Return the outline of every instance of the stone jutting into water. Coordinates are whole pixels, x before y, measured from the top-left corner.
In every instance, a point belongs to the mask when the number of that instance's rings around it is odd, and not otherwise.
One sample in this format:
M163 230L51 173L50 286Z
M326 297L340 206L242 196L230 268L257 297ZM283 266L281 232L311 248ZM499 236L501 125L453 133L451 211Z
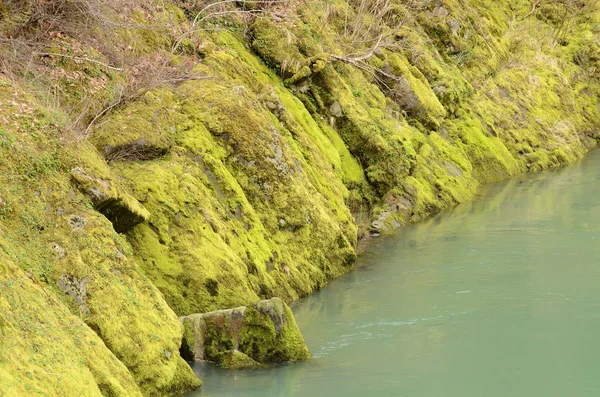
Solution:
M307 359L310 355L290 309L280 298L272 298L248 306L231 309L185 316L180 319L184 325L185 331L181 349L183 357L189 360L205 360L219 363L221 367L235 369L256 367L262 364Z

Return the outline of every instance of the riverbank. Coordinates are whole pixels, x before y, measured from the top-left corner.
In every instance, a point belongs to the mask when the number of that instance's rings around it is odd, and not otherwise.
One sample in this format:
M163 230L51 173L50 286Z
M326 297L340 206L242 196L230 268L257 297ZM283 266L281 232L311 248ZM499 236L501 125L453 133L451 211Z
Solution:
M600 276L597 265L600 206L597 202L600 152L595 151L578 163L560 169L522 176L483 187L475 199L407 228L400 233L379 239L358 259L356 271L333 282L320 291L297 302L292 309L314 357L310 362L300 362L260 371L240 371L233 376L217 367L198 364L194 369L205 381L201 396L214 397L279 395L288 397L390 395L468 397L475 396L539 395L559 396L573 392L582 396L593 396L599 382L591 365L600 349L594 336L598 317L593 309L599 301L596 287Z
M0 330L2 334L1 369L7 394L42 389L49 395L65 395L66 379L81 384L72 390L83 395L177 395L200 385L178 353L184 331L177 317L246 305L275 296L289 303L310 294L354 268L359 240L391 232L470 199L479 185L574 162L596 145L599 132L597 50L599 13L595 3L568 8L556 1L533 8L528 1L417 2L372 4L366 1L231 3L109 1L80 0L74 8L68 0L50 8L46 3L0 4L2 75L0 79L0 234L2 265L0 276Z

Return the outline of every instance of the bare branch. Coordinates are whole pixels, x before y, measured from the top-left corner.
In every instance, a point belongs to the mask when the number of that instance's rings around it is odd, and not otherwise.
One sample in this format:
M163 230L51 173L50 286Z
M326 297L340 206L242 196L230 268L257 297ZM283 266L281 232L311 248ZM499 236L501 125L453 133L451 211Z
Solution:
M119 71L123 71L123 68L119 68L111 66L107 64L91 58L74 56L69 55L65 54L55 53L35 52L34 55L41 56L55 56L72 59L75 60L79 60L100 65L113 70Z
M532 10L527 14L523 17L525 19L529 17L534 13L541 2L543 0L535 0L532 5Z
M203 16L209 9L219 6L229 4L236 4L240 3L245 4L263 4L286 3L290 0L224 0L208 4L198 12L196 14L189 29L178 37L172 47L171 54L174 54L180 46L183 40L200 31L205 30L197 28L197 26L210 19L225 15L238 14L245 14L249 15L256 14L266 14L283 18L287 16L268 10L245 10L237 9L225 11L219 11L211 12Z

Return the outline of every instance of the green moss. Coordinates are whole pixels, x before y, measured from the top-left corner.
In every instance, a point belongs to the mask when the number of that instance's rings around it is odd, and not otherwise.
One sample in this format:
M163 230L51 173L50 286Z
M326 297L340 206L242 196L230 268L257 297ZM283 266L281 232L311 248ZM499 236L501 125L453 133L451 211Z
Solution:
M341 137L337 134L335 130L325 123L321 121L318 126L330 140L338 155L339 160L335 159L334 162L334 169L339 170L342 180L346 186L350 188L362 186L368 189L367 181L362 168L358 161L352 156Z
M448 134L453 140L458 145L464 150L472 165L476 179L484 183L504 179L516 174L520 169L510 153L499 138L489 136L485 133L483 127L479 121L465 118L464 120L457 121L450 125L448 130Z
M253 37L252 46L255 51L257 51L269 66L278 71L286 78L290 78L299 72L303 67L309 70L305 77L312 71L306 66L306 59L297 49L297 39L289 27L276 24L268 18L263 18L259 17L251 26ZM290 84L300 79L299 78L290 82Z
M280 298L274 298L255 303L249 306L200 314L194 314L181 319L188 330L185 343L186 349L190 348L193 356L198 359L216 362L226 368L236 369L254 367L265 363L307 359L310 355L298 328L292 313L288 306Z
M262 366L245 354L237 350L231 350L221 354L218 362L220 367L234 370L238 369L242 369L257 368Z
M22 385L48 385L49 393L61 394L67 386L86 395L176 395L200 385L178 353L182 338L188 355L202 341L179 324L175 316L243 305L277 295L289 302L313 291L353 268L358 236L388 232L469 199L480 184L570 163L598 144L600 127L597 41L600 12L587 6L569 15L569 30L559 31L554 7L546 7L522 21L531 9L530 1L442 0L416 13L397 3L384 19L361 15L343 0L327 2L299 2L285 20L261 16L247 26L244 17L224 15L193 33L183 11L168 2L124 11L117 20L131 28L99 33L92 41L61 34L48 43L48 51L110 63L106 52L120 38L129 56L143 56L139 71L130 75L97 63L59 56L44 58L34 82L23 74L23 85L0 79L0 157L0 211L0 282L16 294L0 295L0 332L3 336L2 376L15 394L23 394ZM250 359L267 361L307 356L293 325L283 343L277 339L288 331L257 306L251 306L239 341ZM69 116L84 122L122 94L122 84L153 88L139 98L121 103L98 120L89 138L66 133ZM236 353L236 336L218 336L224 324L213 324L214 337L207 344L213 358L233 367L248 359ZM331 61L368 54L372 47L348 32L353 22L364 21L373 31L394 32L362 62ZM167 77L184 69L206 79L170 84ZM63 383L46 375L53 363L70 378ZM7 33L23 20L2 17L0 30ZM55 342L71 354L54 357L49 341ZM30 352L23 343L31 334L39 352ZM290 318L289 309L273 309L274 318ZM144 75L144 65L160 66L158 75ZM172 54L173 42L182 34L186 35ZM40 92L40 102L23 92ZM51 112L39 103L56 104ZM397 18L401 16L404 25L396 31ZM196 6L186 5L189 17ZM48 320L41 322L41 307Z
M137 264L130 258L131 249L126 241L116 233L109 221L93 209L90 200L81 194L72 183L69 168L71 162L94 165L93 157L87 157L93 150L84 142L76 146L60 145L56 125L49 114L16 86L0 89L0 98L9 89L15 108L29 109L26 117L15 111L4 122L17 126L10 140L20 148L16 154L14 148L2 154L11 159L0 166L2 203L10 203L10 208L4 213L1 230L9 232L0 237L1 250L22 269L37 286L39 293L52 303L52 313L62 313L55 323L69 360L91 364L99 357L109 357L117 365L99 364L95 367L100 375L94 377L98 385L92 386L83 378L91 372L72 366L81 376L67 376L74 382L80 381L93 394L98 388L111 394L135 395L141 392L147 395L165 395L170 390L190 390L200 384L178 353L183 328L158 291L138 270ZM95 348L70 348L68 340L78 343L73 334L65 328L64 322L77 324L78 329L92 343L97 344ZM36 169L38 153L54 150L56 161L51 167ZM37 354L11 357L15 369ZM51 359L41 355L41 367L50 373L55 366ZM19 300L26 299L25 290L14 295ZM21 380L26 371L17 371L13 376ZM41 319L32 319L33 325L40 323ZM24 330L19 329L14 343ZM76 160L79 156L85 157L87 161ZM21 129L28 130L27 134L20 133Z
M433 91L424 75L415 67L409 64L407 60L402 56L388 51L384 52L385 57L378 62L381 69L394 76L393 79L382 76L383 81L382 86L383 91L395 101L399 103L406 112L425 124L430 125L434 128L438 128L441 119L446 116L446 112Z
M258 362L278 362L294 360L303 360L311 357L289 307L279 300L274 299L260 304L264 307L248 307L245 312L245 320L239 332L239 349Z
M127 110L114 113L106 124L94 132L93 140L104 155L113 156L115 160L119 160L128 154L134 160L138 159L136 155L143 156L143 145L154 149L167 151L172 144L175 137L175 127L178 123L176 109L176 103L170 90L164 89L157 89L145 94L142 99L129 106ZM125 153L119 158L117 149L122 148L122 151L127 151L132 143L138 143L140 147L137 153ZM133 118L131 113L135 113L137 117ZM109 160L113 160L110 156Z
M0 261L4 270L0 277L0 307L3 313L2 346L0 353L0 375L3 379L2 392L8 395L27 395L33 393L56 395L75 393L82 396L118 395L123 396L142 396L133 378L127 369L105 346L101 339L77 317L72 314L38 283L35 282L21 270L0 250Z

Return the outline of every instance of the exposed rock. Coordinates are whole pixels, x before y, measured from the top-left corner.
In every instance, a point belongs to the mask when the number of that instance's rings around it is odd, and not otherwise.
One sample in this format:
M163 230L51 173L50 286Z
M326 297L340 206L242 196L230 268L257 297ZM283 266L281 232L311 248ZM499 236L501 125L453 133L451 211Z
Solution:
M330 111L332 116L337 117L342 117L343 115L342 109L338 101L335 101L330 107Z
M444 163L444 167L448 174L454 177L463 177L463 173L461 169L455 164L451 162L447 161Z
M69 218L68 222L72 229L74 231L83 229L87 223L87 220L83 217L77 215L73 215Z
M447 23L454 35L457 35L462 26L459 20L458 20L454 18L450 18Z
M149 212L133 197L125 192L115 184L109 180L92 176L81 168L77 167L71 171L71 176L76 183L80 191L88 196L96 209L110 220L117 232L122 233L127 231L138 224L148 220L150 216Z
M263 95L259 98L265 106L271 112L279 119L285 114L286 110L279 97L273 92L269 92L268 94Z
M410 217L412 204L409 200L402 196L398 197L392 194L388 194L385 198L385 203L383 210L375 220L371 223L370 234L371 237L378 237L382 234L390 233L402 227L402 223Z
M61 247L58 243L54 242L51 242L50 244L56 255L59 259L64 257L66 254L66 253L65 249Z
M398 212L391 208L390 210L383 211L380 215L376 220L371 223L371 235L374 237L378 237L382 232L386 233L398 229L402 226L399 222L394 219L394 215Z
M271 130L271 134L273 139L270 145L273 155L273 157L268 157L266 160L273 164L276 169L280 172L282 177L289 177L290 171L290 167L287 163L284 154L283 146L286 144L277 130Z
M447 9L442 6L438 6L434 9L433 14L436 17L443 18L447 17L450 13Z
M90 312L86 302L86 287L90 280L86 278L79 280L73 276L68 274L63 274L57 282L57 286L64 292L72 298L79 307L81 313L85 315Z
M397 102L403 106L403 108L410 112L419 107L420 103L418 97L412 89L408 80L403 76L399 77L392 93L394 98Z
M281 362L293 360L301 360L309 358L309 353L289 307L280 298L273 298L244 307L186 316L181 318L185 328L185 332L181 352L183 357L192 360L204 360L216 362L227 368L243 368L256 366L260 363Z

